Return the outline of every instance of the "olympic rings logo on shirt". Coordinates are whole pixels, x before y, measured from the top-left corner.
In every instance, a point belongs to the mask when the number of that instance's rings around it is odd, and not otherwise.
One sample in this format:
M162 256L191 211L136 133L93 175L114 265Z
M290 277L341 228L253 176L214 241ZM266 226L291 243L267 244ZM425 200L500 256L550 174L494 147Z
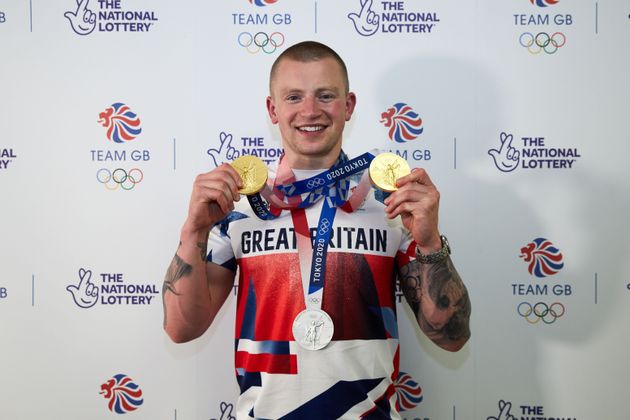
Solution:
M238 36L237 40L238 44L246 49L250 54L255 54L262 51L268 54L271 54L275 52L277 48L281 47L285 42L285 36L280 32L274 32L269 35L266 33L261 31L253 35L249 32L241 32Z
M309 190L318 187L323 186L325 182L324 179L320 178L314 178L316 179L309 180L306 185Z
M142 182L144 175L142 171L138 168L134 168L128 171L121 168L117 168L113 172L106 168L102 168L97 171L96 176L98 182L104 184L105 188L111 191L117 190L119 188L126 190L130 190L134 188L136 184Z
M566 43L566 36L561 32L554 32L551 36L545 32L540 32L534 36L531 32L525 32L519 36L519 41L520 45L528 49L529 52L534 55L538 54L544 50L547 54L555 54L559 48L563 47Z
M326 218L324 218L321 222L319 229L319 234L322 235L326 234L329 230L330 226L330 221Z
M543 302L539 302L532 306L529 302L521 302L517 307L517 313L531 324L537 323L541 320L547 324L551 324L564 315L565 311L565 306L559 302L554 302L549 306ZM531 314L534 316L530 319Z

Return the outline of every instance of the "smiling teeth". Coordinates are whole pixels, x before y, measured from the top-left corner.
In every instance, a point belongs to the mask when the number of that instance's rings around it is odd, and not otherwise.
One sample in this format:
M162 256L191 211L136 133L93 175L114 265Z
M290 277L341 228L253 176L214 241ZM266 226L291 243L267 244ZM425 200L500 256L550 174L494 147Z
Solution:
M322 130L324 128L321 126L307 126L303 127L300 127L300 130L304 131L313 132Z

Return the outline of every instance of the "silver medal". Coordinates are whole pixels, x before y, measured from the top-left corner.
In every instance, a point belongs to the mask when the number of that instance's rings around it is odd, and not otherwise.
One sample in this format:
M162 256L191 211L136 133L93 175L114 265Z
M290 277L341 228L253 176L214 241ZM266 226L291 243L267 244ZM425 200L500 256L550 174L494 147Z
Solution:
M328 314L322 310L318 309L305 309L297 315L293 323L292 330L294 338L299 345L304 348L310 350L319 350L327 346L333 337L334 329L334 325L332 320Z

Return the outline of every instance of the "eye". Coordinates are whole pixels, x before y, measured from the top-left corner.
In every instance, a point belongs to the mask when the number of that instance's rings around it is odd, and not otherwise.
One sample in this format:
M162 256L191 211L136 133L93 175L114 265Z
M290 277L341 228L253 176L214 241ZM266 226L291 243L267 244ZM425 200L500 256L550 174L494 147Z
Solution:
M285 100L288 102L293 103L297 102L301 99L300 95L296 94L290 94L285 97Z
M332 93L326 92L328 93L323 93L319 95L319 99L324 102L329 102L335 99L337 97Z

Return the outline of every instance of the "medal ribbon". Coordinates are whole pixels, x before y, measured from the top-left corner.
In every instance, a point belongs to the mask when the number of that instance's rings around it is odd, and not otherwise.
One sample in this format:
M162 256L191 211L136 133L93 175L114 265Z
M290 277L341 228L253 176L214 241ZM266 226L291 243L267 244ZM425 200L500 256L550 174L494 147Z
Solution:
M329 169L309 178L297 182L291 171L281 163L273 187L266 185L261 194L260 193L247 196L250 206L259 218L265 220L270 220L278 217L282 209L308 208L323 197L330 198L333 207L339 207L348 212L356 210L367 194L371 186L367 169L377 153L376 149L347 161L347 156L342 152L335 165ZM350 183L347 178L364 170L363 175L353 194L348 198ZM271 205L268 209L262 197ZM290 182L286 184L279 184L288 181ZM305 198L301 196L307 194Z
M337 207L333 206L329 196L324 201L320 215L318 225L313 244L304 208L298 208L291 210L292 217L296 234L298 250L300 269L305 297L305 304L307 308L312 308L321 309L325 279L327 252L329 242L332 235L332 230L333 224L336 214Z

